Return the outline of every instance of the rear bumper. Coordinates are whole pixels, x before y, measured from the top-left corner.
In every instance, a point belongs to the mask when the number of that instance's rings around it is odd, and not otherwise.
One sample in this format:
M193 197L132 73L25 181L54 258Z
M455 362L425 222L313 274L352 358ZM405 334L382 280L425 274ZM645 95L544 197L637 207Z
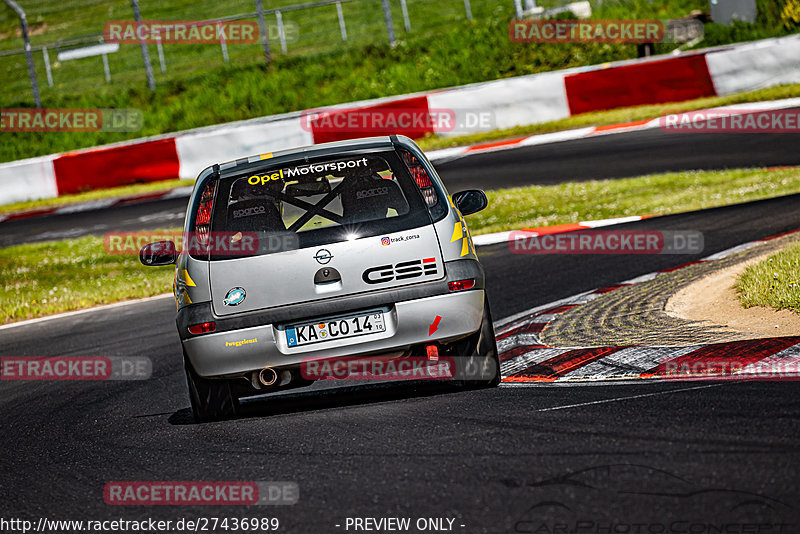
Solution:
M183 344L187 355L197 373L205 377L236 376L267 367L297 366L307 359L331 358L375 353L380 354L400 353L417 344L436 341L447 343L478 331L481 325L484 302L483 289L433 296L395 303L384 309L386 325L385 332L291 348L287 347L283 330L277 323L243 328L183 339ZM429 328L437 316L441 317L436 331L429 336Z

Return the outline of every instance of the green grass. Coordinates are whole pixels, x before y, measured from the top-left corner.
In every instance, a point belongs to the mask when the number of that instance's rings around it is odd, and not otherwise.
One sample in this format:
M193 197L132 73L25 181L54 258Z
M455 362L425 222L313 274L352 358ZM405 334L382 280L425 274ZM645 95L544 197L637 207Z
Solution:
M297 40L288 44L288 54L293 56L356 50L373 45L388 46L388 38L384 21L381 0L356 0L342 5L348 34L348 42L342 42L335 7L331 5L297 11L283 11L285 23L298 25ZM67 2L44 0L40 2L24 2L32 32L32 45L51 45L54 41L101 34L106 21L132 19L131 4L126 0L74 0ZM141 53L138 44L122 44L119 52L109 55L112 84L106 88L100 58L89 58L58 63L55 50L51 49L51 60L56 87L50 89L45 82L43 56L38 52L35 58L45 99L52 95L83 92L87 88L115 91L142 86L144 77ZM467 25L463 0L407 0L411 31L405 32L399 1L390 0L397 39L401 41L438 39L442 35L449 35L453 27ZM218 44L165 44L164 49L167 73L161 74L154 45L149 46L158 83L200 77L211 68L222 65L222 53ZM187 20L235 15L255 11L252 0L219 0L204 6L199 12L197 3L190 0L142 0L141 5L143 19ZM596 16L665 17L683 16L691 10L703 7L703 0L628 0L617 5L596 5ZM11 98L31 98L24 55L0 58L0 72L6 71L7 83L3 91ZM470 0L475 21L501 19L504 26L493 41L508 40L506 24L514 15L513 2L493 0ZM15 35L19 23L10 9L0 9L0 50L22 48L22 40ZM261 44L228 44L230 64L253 65L263 62ZM275 33L275 15L268 15L266 21L274 29L270 39L272 54L280 59L282 55ZM304 3L299 0L269 0L264 8L273 8ZM469 51L453 48L453 56L462 55ZM539 3L546 5L560 2L550 0Z
M27 201L0 206L0 214L37 209L41 209L97 200L112 197L122 197L169 190L179 187L194 185L194 180L177 180L171 180L140 184L91 191L70 195L61 196L56 198Z
M140 264L137 255L109 255L104 252L102 237L84 237L54 242L28 244L0 249L0 322L6 323L124 300L145 297L170 292L174 269L147 269Z
M636 178L561 184L554 186L535 186L489 192L489 208L467 218L473 235L509 230L629 215L666 214L705 208L800 192L800 168L770 171L759 169L661 174ZM170 268L147 268L140 265L137 256L106 255L100 237L84 237L62 241L22 245L0 249L0 322L5 323L127 299L144 297L169 292L174 271ZM788 280L798 280L800 276L796 275Z
M104 132L1 133L0 161L7 161L238 120L346 102L428 90L637 57L635 44L513 44L508 38L508 24L513 15L512 1L472 0L475 19L468 22L458 11L464 8L461 0L410 0L411 33L404 32L399 12L394 15L399 40L393 48L386 41L378 0L359 0L373 6L365 11L352 4L345 5L346 15L352 18L352 39L345 44L319 33L322 24L336 35L335 9L296 20L309 40L286 56L277 53L270 69L264 68L259 45L230 45L231 63L220 64L220 50L214 45L167 45L168 74L162 75L156 66L157 90L152 94L145 86L138 45L125 45L111 58L112 84L104 84L98 58L65 62L55 67L56 88L42 88L45 108L136 108L144 112L144 126L141 132L118 133ZM97 31L105 20L129 18L129 4L123 0L101 3L86 1L83 9L70 3L43 2L30 17L33 25L48 24L46 32L34 36L34 44L82 32ZM605 2L595 11L596 18L674 18L708 5L702 0L628 0L621 2ZM0 59L0 73L4 74L4 89L0 97L0 107L30 107L31 99L23 55ZM147 3L142 6L144 18L185 19L198 16L196 4L185 0ZM225 0L202 16L209 17L249 11L253 4L238 0ZM17 38L0 40L0 47L20 46ZM657 53L669 52L675 45L658 44ZM35 56L42 81L41 53ZM270 5L284 5L295 0L278 0Z
M735 287L741 303L746 308L757 306L772 308L776 310L790 310L800 315L800 243L795 243L788 246L776 254L772 255L758 263L747 268L739 277Z
M490 208L469 217L468 223L473 234L485 233L634 215L663 215L755 200L800 192L800 167L782 170L746 169L718 171L698 171L660 174L634 178L566 183L553 186L532 186L487 192Z

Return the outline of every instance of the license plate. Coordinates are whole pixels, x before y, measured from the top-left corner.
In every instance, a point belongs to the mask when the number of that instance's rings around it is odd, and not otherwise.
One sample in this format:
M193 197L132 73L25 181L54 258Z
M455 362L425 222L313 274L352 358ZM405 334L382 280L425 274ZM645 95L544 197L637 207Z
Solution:
M380 312L370 312L326 321L322 320L318 322L293 326L286 328L285 333L288 347L292 347L366 335L385 331L384 313Z

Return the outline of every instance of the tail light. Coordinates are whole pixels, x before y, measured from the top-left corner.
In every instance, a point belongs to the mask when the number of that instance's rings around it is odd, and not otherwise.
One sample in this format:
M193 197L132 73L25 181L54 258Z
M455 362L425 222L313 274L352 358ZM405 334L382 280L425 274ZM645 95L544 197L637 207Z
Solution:
M189 326L188 329L191 334L204 334L213 332L216 330L216 326L215 322L206 322L198 324Z
M208 248L208 239L210 230L210 226L216 183L212 183L207 185L201 196L195 220L195 231L197 238L197 242L202 252L207 252Z
M427 172L418 159L414 155L404 149L401 153L404 162L419 188L428 207L433 207L439 202L431 179Z
M464 280L452 281L448 283L449 291L453 292L467 290L472 289L475 285L475 279L466 279Z

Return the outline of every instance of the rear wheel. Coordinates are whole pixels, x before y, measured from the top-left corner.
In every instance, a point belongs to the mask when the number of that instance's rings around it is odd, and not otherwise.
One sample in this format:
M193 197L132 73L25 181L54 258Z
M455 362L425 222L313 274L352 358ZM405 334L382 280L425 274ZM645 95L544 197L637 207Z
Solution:
M501 379L499 358L488 300L485 298L482 323L479 331L457 344L458 376L465 377L460 381L464 385L470 387L494 387L498 385Z
M230 381L222 379L209 379L201 377L196 373L188 359L184 353L184 362L192 410L195 421L200 422L212 421L236 417L239 407L238 398L232 393Z

